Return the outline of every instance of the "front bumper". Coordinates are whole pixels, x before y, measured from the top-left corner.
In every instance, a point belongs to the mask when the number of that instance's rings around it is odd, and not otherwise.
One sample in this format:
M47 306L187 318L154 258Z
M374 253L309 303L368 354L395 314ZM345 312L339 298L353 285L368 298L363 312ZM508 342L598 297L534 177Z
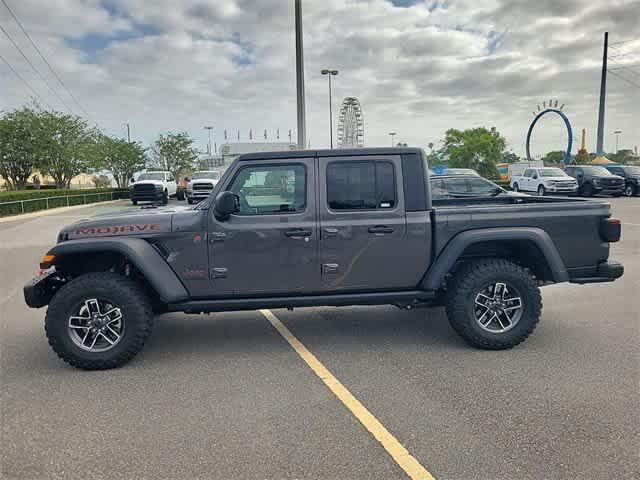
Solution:
M592 283L611 282L621 277L624 272L624 267L621 263L613 261L605 261L600 263L597 267L588 270L580 269L580 271L574 272L569 271L570 277L570 282L581 284Z
M130 199L133 201L149 201L154 202L163 200L163 190L158 190L154 191L130 191Z
M23 287L23 292L26 304L31 308L40 308L46 305L48 305L51 299L60 287L64 284L64 280L59 277L54 268L40 275L36 276Z
M625 185L623 184L618 186L609 186L597 185L599 186L594 185L593 187L595 193L600 194L611 195L615 195L622 194L624 191Z
M550 186L546 188L546 192L553 193L575 194L578 190L578 186L573 187L551 186Z
M187 189L186 193L186 197L189 199L198 199L200 200L208 198L211 193L214 190L200 190L188 191Z

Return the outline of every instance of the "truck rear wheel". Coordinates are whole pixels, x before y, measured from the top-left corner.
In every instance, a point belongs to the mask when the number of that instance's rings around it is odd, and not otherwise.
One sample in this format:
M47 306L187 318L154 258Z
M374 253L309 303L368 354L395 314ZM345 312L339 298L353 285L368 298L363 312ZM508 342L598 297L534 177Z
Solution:
M526 339L536 327L541 315L542 303L540 291L532 275L522 267L505 259L483 259L466 264L456 273L449 286L446 309L449 321L453 329L469 344L478 348L496 350L512 348Z
M149 299L141 287L130 279L112 272L101 272L82 275L67 283L53 298L48 308L45 319L45 330L51 347L61 359L73 366L88 370L97 370L115 368L124 365L141 350L152 329L153 317L152 309Z

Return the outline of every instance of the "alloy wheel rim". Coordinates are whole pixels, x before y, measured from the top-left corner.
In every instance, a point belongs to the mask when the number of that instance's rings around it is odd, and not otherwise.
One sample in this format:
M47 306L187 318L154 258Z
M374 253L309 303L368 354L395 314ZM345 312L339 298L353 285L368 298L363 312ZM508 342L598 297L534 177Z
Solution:
M488 285L481 289L476 295L474 299L474 317L477 324L481 329L491 333L504 333L515 327L521 319L523 311L523 303L521 295L516 288L504 282L496 282Z
M633 194L633 187L630 185L629 185L625 187L625 192L624 192L626 196L632 196Z
M91 352L102 352L112 349L121 341L125 327L124 317L120 308L108 301L91 297L83 302L75 309L75 313L68 318L67 329L71 340L81 349Z

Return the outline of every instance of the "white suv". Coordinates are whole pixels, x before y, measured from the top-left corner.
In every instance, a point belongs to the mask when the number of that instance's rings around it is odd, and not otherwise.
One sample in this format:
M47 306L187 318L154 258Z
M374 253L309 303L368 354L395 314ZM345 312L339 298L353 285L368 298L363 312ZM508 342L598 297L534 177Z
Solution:
M194 202L198 202L208 197L220 178L220 172L216 171L198 171L193 174L192 178L188 183L186 190L186 197L189 204L193 204Z
M130 197L134 206L140 201L144 201L159 202L167 205L169 197L175 197L177 192L177 184L173 174L167 171L142 172L135 181L131 183L129 187L130 191Z
M527 168L521 176L513 176L511 179L511 186L514 191L530 192L534 192L541 196L550 193L575 194L578 189L578 184L576 180L559 168L553 167L542 167L540 168Z

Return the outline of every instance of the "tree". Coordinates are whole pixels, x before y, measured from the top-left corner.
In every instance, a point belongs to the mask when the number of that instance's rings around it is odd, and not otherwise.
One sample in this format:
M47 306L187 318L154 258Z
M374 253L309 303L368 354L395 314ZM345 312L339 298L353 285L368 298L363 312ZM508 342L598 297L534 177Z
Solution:
M197 151L193 146L194 140L185 133L172 133L170 132L166 135L161 135L154 143L151 147L151 156L149 166L153 168L169 171L173 174L177 179L182 171L192 171L197 155Z
M136 171L143 169L145 165L145 148L139 143L134 142L130 143L125 140L104 135L100 135L96 144L96 151L94 155L95 159L94 166L99 169L105 169L111 171L119 188L123 188L127 186L130 179Z
M504 153L502 160L503 163L515 163L519 161L520 160L518 156L518 155L511 151Z
M95 145L98 135L95 130L89 129L85 121L78 116L45 111L39 114L36 131L38 143L42 142L43 148L41 163L41 171L53 178L58 188L68 188L73 177L89 169L92 165L95 152Z
M37 112L28 108L24 108L4 114L0 121L0 176L5 178L10 189L24 189L28 179L39 166L39 160L42 153L42 145L36 133L37 120Z
M548 153L547 153L545 157L543 157L543 162L546 164L558 165L562 164L565 155L565 151L552 151Z
M449 159L448 163L450 167L471 168L487 178L496 178L498 174L496 165L503 157L503 152L506 146L506 140L493 127L491 130L481 127L466 130L450 129L446 132L443 149L445 154Z

